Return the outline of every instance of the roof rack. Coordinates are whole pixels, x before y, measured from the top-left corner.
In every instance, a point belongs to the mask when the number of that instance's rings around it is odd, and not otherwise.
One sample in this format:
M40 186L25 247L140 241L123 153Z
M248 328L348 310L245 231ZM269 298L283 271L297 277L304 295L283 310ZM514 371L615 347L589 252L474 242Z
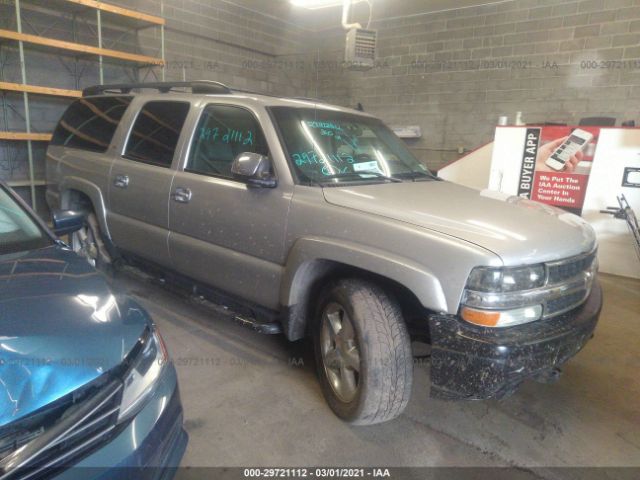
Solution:
M161 93L167 93L176 88L191 88L192 93L197 94L229 94L233 93L232 89L219 82L202 80L200 81L163 82L143 83L137 83L102 85L98 85L86 88L82 92L83 97L108 93L121 93L126 94L135 89L153 89L157 90Z
M294 100L307 101L317 103L328 103L325 101L317 98L309 97L305 97L299 96L297 97L292 97L290 98Z

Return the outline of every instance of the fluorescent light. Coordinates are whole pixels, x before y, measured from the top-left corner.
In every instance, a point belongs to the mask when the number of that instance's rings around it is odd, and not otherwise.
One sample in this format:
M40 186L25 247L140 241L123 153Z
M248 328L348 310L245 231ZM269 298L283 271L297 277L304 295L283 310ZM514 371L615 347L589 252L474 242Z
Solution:
M309 9L317 9L330 7L341 6L344 2L340 0L290 0L291 4L297 7L301 7Z
M301 7L313 10L318 9L331 7L342 6L345 4L344 0L290 0L291 4L297 7ZM351 3L354 4L359 3L366 0L351 0Z

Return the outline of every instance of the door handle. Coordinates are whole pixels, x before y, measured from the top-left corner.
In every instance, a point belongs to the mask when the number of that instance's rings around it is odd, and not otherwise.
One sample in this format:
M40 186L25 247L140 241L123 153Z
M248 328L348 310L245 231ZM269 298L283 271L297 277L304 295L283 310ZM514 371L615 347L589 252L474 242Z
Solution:
M192 193L190 189L186 188L178 187L175 191L172 196L174 200L175 201L179 203L189 203L192 197Z
M119 174L117 175L116 175L113 183L115 187L122 188L127 188L129 184L129 177L126 175Z

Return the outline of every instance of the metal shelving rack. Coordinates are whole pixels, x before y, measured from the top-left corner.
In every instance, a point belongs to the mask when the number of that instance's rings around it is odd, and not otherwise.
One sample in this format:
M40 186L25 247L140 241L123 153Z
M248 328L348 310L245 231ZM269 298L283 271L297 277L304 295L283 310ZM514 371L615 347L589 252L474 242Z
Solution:
M614 215L615 218L625 220L632 236L635 250L639 260L640 260L640 223L634 211L623 194L616 197L618 202L618 207L607 207L607 209L599 211L602 213Z
M76 90L32 85L28 82L25 58L27 48L44 49L58 54L85 55L97 58L100 84L104 83L104 58L119 62L131 62L139 68L160 68L161 79L165 80L165 19L160 16L152 15L94 0L14 0L15 8L15 30L0 29L0 50L3 42L12 42L18 45L20 76L20 83L4 82L3 68L0 68L0 91L22 93L25 131L8 131L8 125L5 119L6 131L0 131L0 141L19 142L26 142L29 180L8 182L13 187L29 187L32 206L36 208L36 187L46 185L45 179L35 179L33 142L48 142L51 138L51 133L32 132L30 109L30 95L52 96L72 99L82 96L79 83L79 76L75 77ZM60 12L73 14L74 39L76 14L85 13L95 9L95 31L97 38L97 46L55 39L23 32L23 10L28 6L51 10L53 15ZM103 42L103 16L110 16L109 20L118 25L138 31L145 28L160 28L160 57L155 57L105 48ZM6 119L7 102L3 94L2 109ZM164 6L161 0L160 7L162 16Z

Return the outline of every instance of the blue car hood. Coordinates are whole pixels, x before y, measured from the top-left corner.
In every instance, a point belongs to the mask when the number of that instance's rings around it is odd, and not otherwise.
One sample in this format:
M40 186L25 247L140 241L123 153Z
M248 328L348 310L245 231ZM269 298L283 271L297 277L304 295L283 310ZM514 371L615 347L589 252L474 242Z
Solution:
M89 266L86 261L67 249L57 246L18 254L0 256L0 427L26 416L88 383L119 364L133 347L149 322L146 312L132 300L114 296L102 276Z

